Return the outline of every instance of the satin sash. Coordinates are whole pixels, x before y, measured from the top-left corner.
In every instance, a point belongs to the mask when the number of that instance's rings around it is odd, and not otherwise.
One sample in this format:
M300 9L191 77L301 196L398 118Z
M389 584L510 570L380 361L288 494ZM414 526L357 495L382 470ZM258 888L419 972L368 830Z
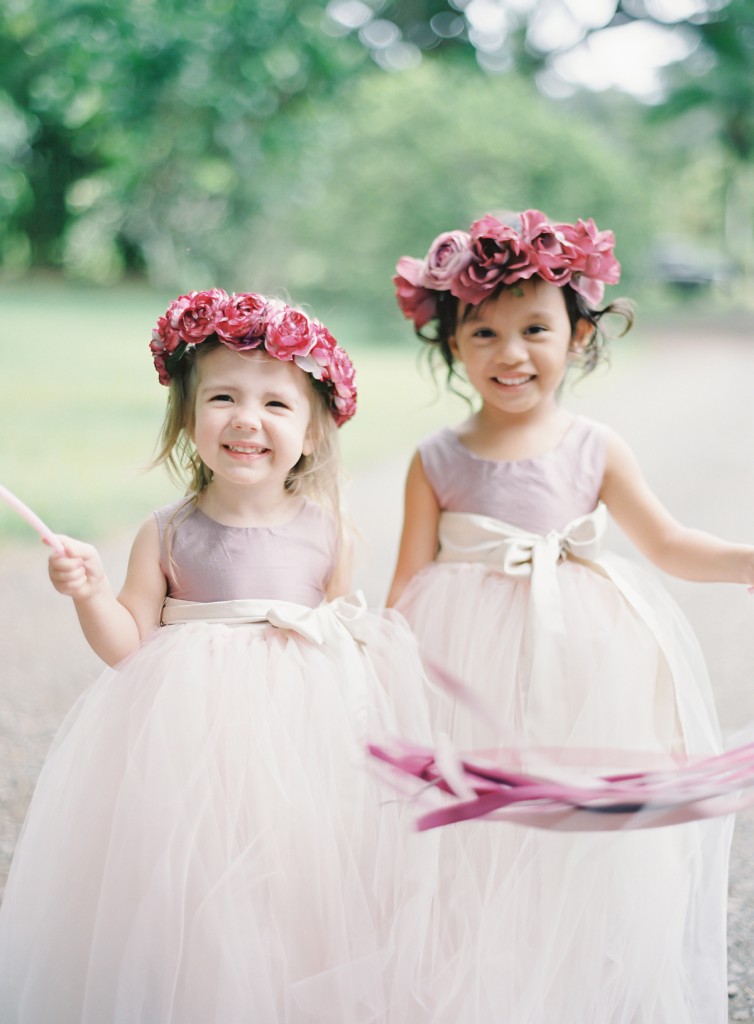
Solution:
M529 738L531 745L557 746L558 736L549 732L546 724L568 719L567 694L551 684L558 676L563 661L566 638L561 594L558 582L558 566L568 560L578 562L610 579L636 614L653 634L668 664L674 689L664 695L677 709L684 751L716 751L721 748L714 711L709 695L698 693L695 687L679 692L682 672L679 667L674 641L661 626L651 602L637 589L621 566L621 560L603 555L604 538L607 526L607 509L601 501L593 512L573 520L561 530L542 534L530 532L491 517L466 513L442 512L439 524L440 549L436 561L442 563L482 563L491 570L513 578L529 581L530 630L527 641L531 666L526 699L527 719L537 724Z
M346 633L354 640L363 644L366 640L365 626L368 608L363 594L359 591L312 608L304 605L278 600L246 599L212 602L195 602L166 598L161 615L162 626L201 621L228 624L270 626L292 632L317 645L327 644Z

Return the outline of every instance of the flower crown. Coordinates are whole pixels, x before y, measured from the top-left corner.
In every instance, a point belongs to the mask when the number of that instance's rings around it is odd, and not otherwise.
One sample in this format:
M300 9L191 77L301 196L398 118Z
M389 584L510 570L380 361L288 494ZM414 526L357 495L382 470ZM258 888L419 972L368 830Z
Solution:
M261 350L280 361L291 361L314 378L325 395L337 426L341 426L355 414L357 393L354 382L354 369L350 359L323 324L279 300L252 293L237 293L230 295L218 288L181 296L173 301L154 327L150 347L161 384L168 386L185 354L206 340L213 339L236 351Z
M593 220L579 220L574 224L550 223L542 211L531 209L515 215L508 223L489 213L471 225L470 232L452 231L441 234L432 243L424 260L406 256L397 261L395 283L398 303L405 316L419 329L438 316L437 292L448 291L462 302L475 306L490 296L499 285L508 285L537 276L560 287L568 284L594 307L602 301L605 284L616 284L620 276L620 265L613 255L614 236L612 231L599 231Z

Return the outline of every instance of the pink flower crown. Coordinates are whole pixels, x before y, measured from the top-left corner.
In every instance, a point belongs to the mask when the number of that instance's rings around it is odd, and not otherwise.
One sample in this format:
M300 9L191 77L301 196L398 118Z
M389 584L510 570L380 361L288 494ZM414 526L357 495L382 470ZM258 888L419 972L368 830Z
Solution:
M432 243L424 260L406 256L397 261L395 283L398 303L405 316L419 329L438 316L437 292L448 291L462 302L475 306L489 297L500 284L508 285L537 276L560 287L568 284L594 307L602 301L605 284L617 284L620 276L620 265L613 255L614 236L612 231L599 231L592 219L571 224L549 222L544 213L531 209L516 215L517 228L488 213L471 226L470 232L452 231L441 234Z
M354 368L347 354L338 344L323 324L279 300L252 293L237 293L230 295L218 288L181 296L172 302L153 330L150 346L161 384L168 385L175 375L181 360L187 352L208 339L215 339L230 348L239 351L261 349L269 355L282 361L291 361L313 377L325 395L337 426L341 426L355 414L357 397Z

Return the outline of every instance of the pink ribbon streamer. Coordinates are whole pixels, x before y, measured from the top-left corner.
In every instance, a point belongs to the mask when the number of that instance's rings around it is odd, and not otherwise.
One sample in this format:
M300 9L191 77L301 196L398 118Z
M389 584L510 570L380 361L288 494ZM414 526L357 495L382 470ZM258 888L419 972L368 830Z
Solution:
M60 540L34 512L7 488L0 484L0 498L35 530L44 542L52 548L56 553L61 555L65 553L64 548Z
M416 779L444 794L447 802L420 815L416 822L419 832L481 817L564 831L603 831L660 827L726 815L754 804L754 742L713 756L656 771L641 771L612 775L590 775L585 772L577 782L569 769L566 780L509 769L477 755L458 756L451 779L444 773L432 749L401 742L390 747L371 743L369 753L398 772ZM459 772L463 780L466 796L458 795L456 780ZM588 767L590 752L582 751L583 767ZM557 773L556 752L552 752L552 772ZM498 757L502 761L510 752L500 751ZM514 763L520 752L512 751Z

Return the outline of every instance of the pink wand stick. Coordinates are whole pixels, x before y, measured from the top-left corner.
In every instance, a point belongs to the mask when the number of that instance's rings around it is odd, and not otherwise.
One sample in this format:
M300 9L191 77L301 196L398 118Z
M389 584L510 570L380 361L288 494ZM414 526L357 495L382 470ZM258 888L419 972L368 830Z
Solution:
M65 553L63 546L57 537L35 513L9 490L0 483L0 498L4 501L25 520L56 553L61 555Z

